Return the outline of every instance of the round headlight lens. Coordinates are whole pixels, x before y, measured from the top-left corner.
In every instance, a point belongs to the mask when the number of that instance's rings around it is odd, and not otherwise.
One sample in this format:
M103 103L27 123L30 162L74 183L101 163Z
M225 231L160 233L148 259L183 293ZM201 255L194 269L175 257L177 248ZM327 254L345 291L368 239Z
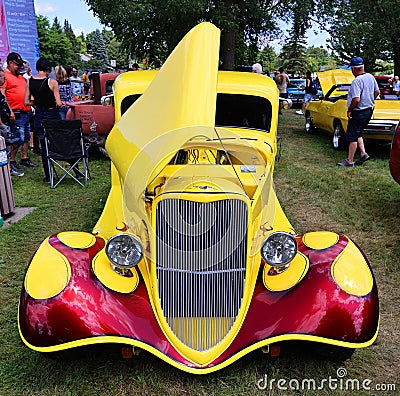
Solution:
M139 263L143 256L143 248L141 242L135 237L129 234L119 234L110 238L106 246L106 254L109 260L116 266L122 269L126 269L131 268L135 266Z
M285 265L291 261L295 256L297 252L297 244L295 238L291 235L285 232L275 232L268 236L268 237L264 242L262 246L261 251L262 256L267 263L272 266L280 266Z

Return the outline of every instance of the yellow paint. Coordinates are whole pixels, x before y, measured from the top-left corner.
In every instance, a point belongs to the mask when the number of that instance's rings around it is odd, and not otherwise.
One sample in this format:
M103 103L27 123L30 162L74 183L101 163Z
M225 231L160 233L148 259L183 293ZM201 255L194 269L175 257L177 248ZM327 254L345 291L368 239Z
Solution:
M117 233L124 230L125 226L122 204L123 200L122 193L122 189L118 173L114 165L111 162L111 189L101 215L96 224L92 232L96 235L100 235L107 240Z
M206 364L222 353L234 339L241 326L249 306L257 277L261 258L259 251L266 228L292 229L277 200L273 186L272 176L276 153L276 136L278 116L278 93L276 85L271 79L252 73L218 72L219 30L207 22L193 29L176 48L158 73L153 71L124 73L117 78L114 85L115 97L116 123L107 140L106 148L112 160L112 187L104 211L93 232L107 239L116 233L114 229L116 222L122 222L149 247L149 255L138 266L145 282L156 317L167 338L187 359L197 364ZM245 200L249 208L249 230L258 230L251 222L260 224L260 236L253 241L249 238L246 285L241 310L227 336L212 348L199 352L182 343L172 332L163 316L156 288L154 236L155 220L153 210L156 206L159 194L166 192L170 198L175 192L183 200L187 193L196 191L196 201L205 202L212 200L232 198ZM268 132L235 128L215 128L215 106L217 93L252 95L267 98L271 104L271 126ZM253 174L241 172L240 163L224 165L212 163L213 154L222 148L218 135L223 141L223 146L234 158L236 152L247 158L256 170ZM192 155L188 165L169 165L171 158L179 149L194 150L198 157ZM182 324L190 337L191 328L201 327L204 337L209 330L215 335L216 320L207 325L200 321L183 320ZM134 94L142 94L140 98L121 116L121 104L125 97ZM147 205L143 196L144 191L151 192L155 190L157 194ZM203 193L200 186L208 186L214 194ZM229 326L226 322L217 326Z
M179 353L194 364L204 366L212 362L226 350L238 334L250 305L261 262L259 248L269 233L278 230L294 232L278 201L273 186L273 172L275 163L278 114L278 90L272 79L252 73L218 72L219 30L209 23L203 23L194 28L175 49L159 72L151 71L122 73L114 83L116 123L107 140L106 147L112 161L112 185L104 210L92 232L106 240L125 228L139 237L147 254L138 266L149 294L150 302L160 327L169 341ZM203 318L176 320L174 324L183 326L188 340L197 327L201 330L200 337L192 342L201 350L203 337L209 334L214 341L217 337L216 326L223 326L228 334L214 346L204 351L198 351L187 346L174 335L162 313L156 285L157 281L154 262L155 250L155 216L154 209L164 193L169 195L178 194L181 199L205 185L210 186L220 199L240 199L247 203L249 214L248 228L249 232L245 287L241 308L233 324L219 319L207 321ZM266 132L238 128L215 128L216 93L227 93L258 96L269 100L271 104L271 128ZM21 337L30 348L43 352L52 352L85 345L114 342L142 348L180 369L192 373L209 373L225 367L251 351L273 343L288 340L307 340L354 348L369 346L377 336L364 344L354 344L312 336L292 334L278 336L249 346L217 366L198 370L178 363L150 345L121 336L93 337L51 347L35 347L26 342L20 331ZM93 270L100 281L108 288L123 293L129 293L137 287L138 275L135 268L133 279L120 277L111 268L102 250L93 260ZM234 163L234 167L210 163L211 154L222 148L222 144L218 139L218 135L229 153L237 151L252 159L256 172L240 174L240 163ZM307 273L308 261L299 254L293 262L293 268L277 276L272 282L268 278L266 283L275 290L293 287ZM189 164L175 166L168 163L179 149L199 150L201 161L192 158ZM316 248L332 244L332 233L320 233L318 238L309 237L305 240ZM66 244L82 248L90 239L83 243L80 237L67 235L61 235ZM120 114L125 97L143 94L125 113ZM27 276L26 284L36 291L40 273L33 264L34 277ZM211 195L201 192L196 195L198 202L207 202ZM46 268L46 272L62 274L63 270ZM180 183L183 178L190 179L182 190ZM67 284L69 278L65 275L63 284ZM241 179L239 183L234 169Z
M302 253L298 252L290 264L289 268L287 268L284 272L274 275L268 275L268 273L271 268L268 264L265 264L263 272L263 281L264 285L268 290L277 292L287 290L293 287L299 283L304 277L307 273L309 268L309 260Z
M96 241L96 239L94 235L85 232L73 231L66 232L62 232L57 235L58 239L65 245L72 248L77 249L86 249L94 245Z
M317 74L323 93L326 94L333 85L346 84L350 85L354 78L354 76L350 70L340 69L331 70L317 73Z
M116 273L112 268L108 259L103 248L94 258L92 262L92 267L95 274L99 281L107 288L120 293L131 293L137 288L139 281L139 277L135 268L131 268L132 277L125 277Z
M331 271L332 276L336 283L345 291L350 294L358 296L364 296L370 293L373 287L373 279L372 274L364 257L354 243L349 239L347 246L332 264Z
M260 261L260 254L253 257L248 257L247 261L246 272L247 275L241 307L235 321L230 323L228 328L228 320L209 320L212 322L211 327L217 325L222 326L227 331L226 336L215 345L205 350L200 351L195 348L201 349L201 339L206 338L212 332L204 322L202 318L194 318L186 321L186 326L191 327L194 335L198 328L202 330L200 340L193 339L193 348L189 347L179 340L170 327L166 319L163 315L157 288L153 287L150 296L150 300L156 315L159 324L167 338L171 343L185 358L194 363L200 365L205 365L211 362L222 353L232 342L235 338L246 316L251 300L258 273L258 268ZM219 199L240 199L244 201L249 205L249 200L245 195L222 193ZM157 285L156 266L152 263L150 273L150 279L145 279L146 283L153 285ZM154 207L163 199L162 195L155 198ZM181 193L179 199L185 199L185 193ZM154 216L152 226L155 230L155 218ZM219 195L214 195L213 200L217 200ZM204 198L209 199L209 197L204 194ZM152 245L155 246L155 241L152 241ZM193 337L189 331L188 336ZM202 202L202 196L198 199ZM250 226L250 217L248 227ZM171 197L170 193L167 197Z
M48 242L48 237L40 246L34 256L27 271L24 284L26 291L32 298L40 300L53 297L59 294L67 285L71 276L71 270L70 265L66 257L52 247Z
M345 132L347 129L348 122L347 111L347 103L346 99L347 91L339 88L332 91L329 98L308 102L306 109L310 116L315 127L329 132L334 134L335 125L339 123ZM378 98L375 102L374 112L368 128L363 133L370 139L374 139L391 141L393 136L394 129L400 119L400 102L397 100L382 100ZM317 73L324 96L333 86L342 84L350 86L355 77L350 70L336 69ZM374 130L373 124L382 124L390 127L386 131L378 127ZM341 100L329 100L337 98Z
M334 245L338 242L339 238L338 234L332 232L324 231L319 231L317 232L311 232L304 234L302 239L304 244L308 247L315 250L321 250L326 249Z

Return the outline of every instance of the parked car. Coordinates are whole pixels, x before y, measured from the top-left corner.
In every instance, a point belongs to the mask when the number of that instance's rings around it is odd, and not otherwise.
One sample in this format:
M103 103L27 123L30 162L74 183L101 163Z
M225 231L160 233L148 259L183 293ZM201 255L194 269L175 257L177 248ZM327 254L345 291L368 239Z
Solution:
M390 172L393 178L396 182L400 184L400 127L398 127L394 135L391 146L389 164Z
M103 106L101 102L101 97L112 94L112 86L119 73L92 73L90 92L90 100L77 101L72 104L70 109L67 114L67 119L80 119L82 122L82 128L84 140L96 145L104 146L106 139L114 124L115 119L114 112L114 107L111 100L110 106Z
M306 80L304 79L290 79L290 83L287 88L288 97L292 100L293 104L302 103L305 93L304 87L305 89Z
M390 80L394 78L393 77L388 75L385 75L381 76L374 76L378 84L378 85L380 92L380 97L383 98L388 95L392 95L393 93L392 87L390 83Z
M304 89L306 84L306 80L304 79L290 79L290 83L287 88L288 96L288 98L292 100L293 104L302 104L305 93ZM319 88L318 91L316 95L313 95L313 100L317 100L322 94L322 92Z
M348 121L347 116L347 95L352 81L354 77L350 70L338 69L317 73L324 96L319 100L308 103L305 113L305 131L311 133L319 129L332 133L333 137L332 143L335 149L342 149L346 146L345 135ZM370 122L362 135L367 139L386 141L391 141L400 120L400 101L390 99L398 99L392 96L385 100L379 99L375 101L374 113Z
M254 73L218 71L219 29L209 23L202 23L191 30L174 50L159 72L145 71L123 73L114 82L115 124L106 142L106 148L112 161L111 189L102 214L91 233L76 231L57 232L46 239L35 252L26 273L20 300L18 326L23 343L37 352L50 353L91 344L115 343L150 352L181 370L198 374L209 373L223 368L257 348L267 349L285 340L314 342L343 357L349 357L354 349L368 347L377 338L379 315L377 287L367 258L347 235L328 231L296 233L283 211L275 194L273 173L277 151L278 91L273 80ZM143 94L136 100L140 89Z

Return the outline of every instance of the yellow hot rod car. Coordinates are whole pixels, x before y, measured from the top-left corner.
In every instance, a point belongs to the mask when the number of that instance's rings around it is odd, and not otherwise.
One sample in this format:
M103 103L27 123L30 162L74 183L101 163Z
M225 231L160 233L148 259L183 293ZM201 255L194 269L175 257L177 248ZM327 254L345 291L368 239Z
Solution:
M354 76L350 70L336 69L317 73L323 93L322 99L308 103L305 112L305 129L307 133L313 133L318 129L326 131L333 134L332 144L334 149L343 149L346 145L345 135L348 121L347 116L347 94ZM376 140L391 141L395 131L400 121L400 102L395 95L384 95L382 99L376 99L372 119L363 133L364 138Z
M21 337L25 344L36 352L51 353L91 344L114 343L149 351L179 369L196 374L209 373L225 367L251 351L289 340L314 342L349 356L355 348L365 348L373 343L378 334L379 312L377 287L367 258L350 238L339 233L320 231L297 234L283 212L273 188L273 172L277 153L278 91L273 80L254 73L228 72L219 71L219 30L211 23L202 23L190 31L172 53L160 71L131 72L120 75L114 83L115 124L106 142L106 149L112 161L112 186L102 214L92 232L68 231L50 235L37 249L27 269L20 299L18 324Z

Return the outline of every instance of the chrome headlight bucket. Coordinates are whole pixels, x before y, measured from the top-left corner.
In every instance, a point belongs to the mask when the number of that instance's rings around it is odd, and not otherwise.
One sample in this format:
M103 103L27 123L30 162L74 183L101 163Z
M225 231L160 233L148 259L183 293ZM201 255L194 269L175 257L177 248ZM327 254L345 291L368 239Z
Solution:
M110 95L106 95L101 97L100 101L102 106L107 106L112 105L113 96L115 95L111 94Z
M112 265L114 270L125 275L125 271L129 271L129 269L135 266L139 263L143 256L143 248L141 243L139 239L130 234L125 233L121 233L113 236L107 242L105 250L106 254Z
M261 254L265 261L270 265L274 267L282 267L287 268L288 264L293 260L297 253L297 244L295 238L291 235L285 232L275 232L270 234L264 242L261 248Z

